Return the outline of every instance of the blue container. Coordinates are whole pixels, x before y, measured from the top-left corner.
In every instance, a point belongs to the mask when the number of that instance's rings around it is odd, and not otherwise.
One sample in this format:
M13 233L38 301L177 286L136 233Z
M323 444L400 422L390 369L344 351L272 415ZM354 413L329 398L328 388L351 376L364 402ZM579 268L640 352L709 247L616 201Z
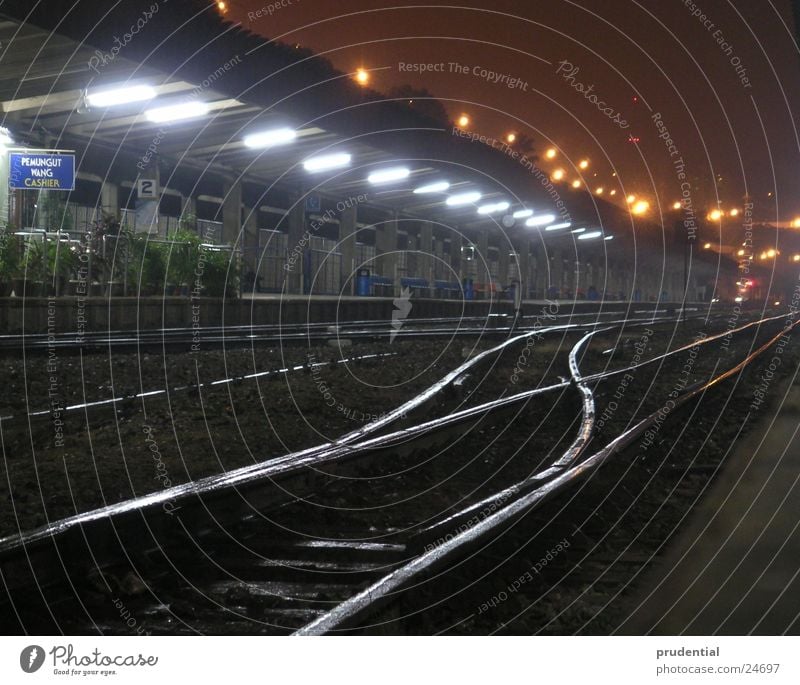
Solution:
M471 301L474 300L474 287L472 279L464 279L464 294L465 300Z
M356 294L359 296L370 296L370 278L371 274L369 269L358 269L356 283Z

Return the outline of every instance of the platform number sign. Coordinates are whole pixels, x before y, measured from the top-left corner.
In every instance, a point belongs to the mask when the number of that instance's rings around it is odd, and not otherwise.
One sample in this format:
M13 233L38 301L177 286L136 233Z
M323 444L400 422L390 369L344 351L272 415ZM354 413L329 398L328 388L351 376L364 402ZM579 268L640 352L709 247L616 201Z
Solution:
M158 185L156 179L139 179L137 187L137 195L139 199L158 199Z

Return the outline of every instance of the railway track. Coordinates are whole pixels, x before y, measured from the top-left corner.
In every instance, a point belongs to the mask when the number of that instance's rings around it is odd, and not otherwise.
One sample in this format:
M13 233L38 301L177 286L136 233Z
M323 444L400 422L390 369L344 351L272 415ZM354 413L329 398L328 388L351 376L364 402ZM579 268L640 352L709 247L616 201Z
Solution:
M656 325L652 316L638 321L562 325L520 333L466 361L424 392L378 420L329 443L242 469L64 520L0 541L0 571L9 596L8 611L28 631L129 632L133 623L149 632L262 632L314 634L346 630L437 570L477 551L527 511L583 479L644 432L660 415L651 411L596 453L583 457L596 425L594 386L639 369L679 359L698 346L697 341L623 367L582 375L580 364L594 338L633 328ZM449 415L390 430L399 419L418 410L480 364L537 336L584 329L584 336L569 350L569 379L456 409ZM745 368L779 338L780 332L711 378L688 385L671 401L677 408ZM419 479L438 458L470 485L449 489L409 479ZM522 420L548 426L548 440L509 439L504 428ZM771 317L702 339L701 347L754 330L778 326L786 317ZM523 454L535 448L543 451L534 469L530 459L504 473L508 453ZM504 467L483 463L493 448ZM442 506L445 489L453 502Z
M248 346L270 344L308 344L339 339L355 341L368 341L394 339L430 339L484 335L500 336L532 326L539 317L535 314L526 315L517 320L510 314L496 313L485 317L447 317L432 319L405 319L401 328L393 327L390 321L365 320L348 322L325 322L301 324L258 324L239 326L180 327L156 329L45 333L15 334L0 335L0 354L39 354L54 350L62 353L83 351L187 349L201 340L203 348ZM640 316L647 314L664 316L667 311L639 304L626 307L614 306L595 312L557 313L548 318L564 321L581 321L607 317L618 319L629 315ZM688 307L687 312L697 313L697 308Z

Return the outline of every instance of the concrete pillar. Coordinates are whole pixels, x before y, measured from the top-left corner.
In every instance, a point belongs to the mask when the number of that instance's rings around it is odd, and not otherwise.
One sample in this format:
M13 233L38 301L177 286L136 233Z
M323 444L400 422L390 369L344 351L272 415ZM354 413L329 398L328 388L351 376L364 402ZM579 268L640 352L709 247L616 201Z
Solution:
M101 207L104 214L109 214L116 218L119 218L119 188L117 184L106 181L101 185Z
M513 249L506 235L502 232L499 236L498 257L498 280L500 288L509 286L509 269L510 261L509 252Z
M420 272L419 276L427 281L429 285L429 289L433 288L434 279L433 277L434 271L433 266L435 258L434 254L433 237L433 225L429 222L425 221L420 224L420 241L419 250L421 254L419 262L420 266Z
M530 250L530 243L526 235L516 241L515 250L517 254L519 279L519 289L522 299L527 299L530 286L530 263L531 259Z
M547 289L551 286L555 287L558 291L558 296L560 299L563 295L562 290L564 289L563 274L563 257L560 249L554 249L549 251L550 261L550 277Z
M249 269L255 273L257 270L259 257L258 252L257 210L246 208L245 211L243 233L241 244L243 251L243 260L245 267L245 271Z
M399 293L399 283L397 277L397 231L398 223L397 216L395 213L389 220L376 226L376 254L378 266L383 277L392 279L394 283L395 294Z
M239 179L230 181L226 180L223 185L222 230L221 243L234 245L236 243L240 235L242 228L241 221L242 191Z
M303 294L304 253L308 239L306 235L305 214L305 208L303 198L298 196L292 199L293 205L287 215L286 220L288 224L288 251L287 262L285 266L286 281L285 290L287 294Z
M339 218L339 243L338 248L341 254L341 267L340 271L341 285L341 294L345 296L354 295L355 271L358 266L356 260L357 207L354 203L353 206L348 206L341 214ZM368 268L373 269L375 265L369 264Z
M192 215L196 216L196 201L194 197L189 197L181 196L181 215L185 217L185 216Z
M478 232L478 241L476 246L478 254L475 255L477 269L476 278L478 283L488 284L491 280L490 276L489 253L488 249L489 245L488 234L488 230L481 228Z

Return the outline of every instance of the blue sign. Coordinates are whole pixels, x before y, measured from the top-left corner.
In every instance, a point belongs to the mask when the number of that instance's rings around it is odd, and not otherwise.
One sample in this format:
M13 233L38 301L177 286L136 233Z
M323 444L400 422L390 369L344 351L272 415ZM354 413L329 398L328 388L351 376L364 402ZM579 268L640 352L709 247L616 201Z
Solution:
M51 190L70 191L75 189L75 154L51 153L44 153L12 152L9 156L9 188L14 189L27 190L31 189L40 190Z

